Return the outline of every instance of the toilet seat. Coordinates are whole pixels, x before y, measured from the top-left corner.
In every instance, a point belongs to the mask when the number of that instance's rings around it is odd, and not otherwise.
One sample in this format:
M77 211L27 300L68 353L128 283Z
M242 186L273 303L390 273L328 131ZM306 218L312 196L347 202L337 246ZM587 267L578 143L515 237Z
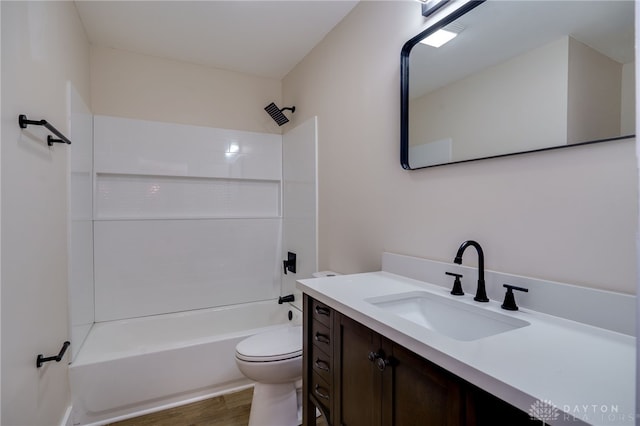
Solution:
M240 360L250 362L272 362L285 360L302 356L302 326L291 326L267 332L260 333L243 340L236 347L236 357Z

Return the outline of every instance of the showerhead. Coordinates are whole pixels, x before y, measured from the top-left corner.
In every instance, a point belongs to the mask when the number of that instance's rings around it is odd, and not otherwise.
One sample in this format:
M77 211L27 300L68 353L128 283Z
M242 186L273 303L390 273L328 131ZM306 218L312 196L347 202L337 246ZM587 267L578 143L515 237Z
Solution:
M287 107L280 109L272 101L268 106L264 108L265 110L273 119L280 127L290 121L283 113L284 110L290 110L293 114L295 111L295 106L291 107Z

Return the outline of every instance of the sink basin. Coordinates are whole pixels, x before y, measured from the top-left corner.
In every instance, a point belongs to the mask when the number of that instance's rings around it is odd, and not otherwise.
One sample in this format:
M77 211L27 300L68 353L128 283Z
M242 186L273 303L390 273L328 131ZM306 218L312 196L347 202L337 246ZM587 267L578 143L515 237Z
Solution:
M365 301L383 310L413 322L435 332L460 341L472 341L527 326L529 322L482 308L424 291L409 292L365 299Z

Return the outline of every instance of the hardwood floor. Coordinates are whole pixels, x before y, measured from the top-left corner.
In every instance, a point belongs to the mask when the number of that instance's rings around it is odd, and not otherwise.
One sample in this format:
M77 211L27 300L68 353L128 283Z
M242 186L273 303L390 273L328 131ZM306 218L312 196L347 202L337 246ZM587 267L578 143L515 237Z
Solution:
M114 423L110 424L114 426L213 426L244 426L248 424L253 388L250 388L239 392L223 395L198 402Z
M239 392L232 393L190 404L110 424L110 426L247 426L249 418L253 387ZM318 425L326 425L323 419L318 419Z

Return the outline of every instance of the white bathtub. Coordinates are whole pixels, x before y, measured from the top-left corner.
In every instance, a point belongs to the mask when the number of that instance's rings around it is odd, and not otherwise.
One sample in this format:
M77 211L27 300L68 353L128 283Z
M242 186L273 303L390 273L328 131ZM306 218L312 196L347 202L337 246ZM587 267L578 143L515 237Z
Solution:
M301 323L300 312L288 304L278 305L276 301L265 301L231 306L94 324L77 357L71 364L69 370L73 403L73 424L102 424L241 389L252 384L238 370L235 363L235 346L241 340L257 332ZM288 320L288 311L293 311L293 321Z

